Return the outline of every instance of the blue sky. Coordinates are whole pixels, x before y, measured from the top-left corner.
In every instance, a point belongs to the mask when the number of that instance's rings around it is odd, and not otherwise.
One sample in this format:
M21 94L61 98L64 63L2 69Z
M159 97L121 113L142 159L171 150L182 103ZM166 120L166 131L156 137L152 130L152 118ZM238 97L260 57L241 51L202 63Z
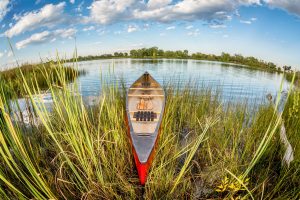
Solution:
M10 67L14 62L7 38L11 41L17 59L21 62L36 62L40 60L55 58L57 54L62 57L71 57L74 51L75 43L75 37L79 55L99 54L110 53L116 51L126 51L137 48L156 46L168 50L187 49L191 52L198 52L218 54L222 52L237 53L246 56L252 56L281 65L291 65L295 68L300 69L300 0L176 0L101 0L97 1L87 0L68 0L64 1L58 0L53 1L41 0L0 0L0 68Z

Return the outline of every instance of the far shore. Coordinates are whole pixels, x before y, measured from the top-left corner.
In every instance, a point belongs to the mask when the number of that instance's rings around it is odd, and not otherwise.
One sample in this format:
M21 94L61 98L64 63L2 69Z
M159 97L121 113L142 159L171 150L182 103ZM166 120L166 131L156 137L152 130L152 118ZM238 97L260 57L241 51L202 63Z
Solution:
M271 62L264 61L253 57L245 57L239 54L231 55L227 53L223 53L220 55L197 53L189 54L187 50L169 51L165 51L156 47L150 47L152 48L134 49L129 52L116 52L112 54L93 55L83 56L78 56L77 58L58 60L60 61L53 61L53 60L45 62L44 64L48 65L50 63L74 63L84 61L88 61L108 59L148 59L154 62L163 59L177 59L186 60L190 59L193 60L208 61L222 63L227 64L231 66L242 67L251 68L249 69L264 71L272 73L285 73L285 79L291 82L293 77L293 74L296 73L295 81L295 85L300 85L300 71L297 71L290 66L279 66ZM41 63L32 64L24 63L21 67L30 65L31 66L37 66L43 64ZM9 71L16 67L5 69L2 71L0 71L0 75Z

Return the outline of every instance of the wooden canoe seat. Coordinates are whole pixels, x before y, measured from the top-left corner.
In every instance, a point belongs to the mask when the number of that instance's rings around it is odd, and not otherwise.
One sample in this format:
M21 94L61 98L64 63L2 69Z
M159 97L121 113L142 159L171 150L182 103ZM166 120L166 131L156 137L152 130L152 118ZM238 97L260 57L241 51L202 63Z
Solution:
M137 111L139 112L134 112L133 118L135 118L137 122L138 121L155 121L153 120L157 118L157 113L156 113L152 111L151 112L149 111Z

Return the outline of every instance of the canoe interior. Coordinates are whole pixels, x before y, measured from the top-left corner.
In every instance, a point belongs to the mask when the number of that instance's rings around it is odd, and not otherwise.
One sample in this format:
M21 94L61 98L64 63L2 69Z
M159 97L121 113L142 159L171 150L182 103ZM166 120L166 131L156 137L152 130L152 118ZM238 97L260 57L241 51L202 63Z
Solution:
M128 92L128 109L131 123L134 133L144 135L150 134L154 134L158 125L162 110L164 102L164 92L160 85L147 73L146 73L138 79L130 88Z
M157 89L145 90L133 88L129 90L128 99L128 109L130 113L130 120L132 124L133 130L136 134L153 134L155 131L158 124L158 120L160 117L164 101L164 97L162 89Z
M145 164L148 160L154 147L158 134L162 118L163 110L164 112L165 97L164 90L157 81L153 79L153 77L146 72L136 81L132 84L128 91L127 96L126 108L129 127L130 127L130 134L132 143L137 155L140 162Z

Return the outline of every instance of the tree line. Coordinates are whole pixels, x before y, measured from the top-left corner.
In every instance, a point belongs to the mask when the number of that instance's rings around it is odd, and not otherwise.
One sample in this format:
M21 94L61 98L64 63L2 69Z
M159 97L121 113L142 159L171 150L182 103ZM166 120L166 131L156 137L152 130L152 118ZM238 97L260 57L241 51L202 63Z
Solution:
M84 61L101 59L116 58L150 58L154 59L165 58L186 59L190 59L203 60L224 62L228 63L232 63L249 66L253 68L266 70L271 71L281 72L285 71L289 72L293 71L291 66L283 66L281 67L271 62L267 62L263 60L250 56L251 57L246 57L240 54L236 54L232 55L228 53L224 53L224 51L221 55L207 54L197 52L190 55L188 50L177 50L175 51L159 49L158 47L152 47L150 48L143 48L130 50L129 52L115 52L112 54L93 55L85 56L80 56L76 59L79 61ZM71 62L75 59L68 59L70 60L64 60L67 62Z

